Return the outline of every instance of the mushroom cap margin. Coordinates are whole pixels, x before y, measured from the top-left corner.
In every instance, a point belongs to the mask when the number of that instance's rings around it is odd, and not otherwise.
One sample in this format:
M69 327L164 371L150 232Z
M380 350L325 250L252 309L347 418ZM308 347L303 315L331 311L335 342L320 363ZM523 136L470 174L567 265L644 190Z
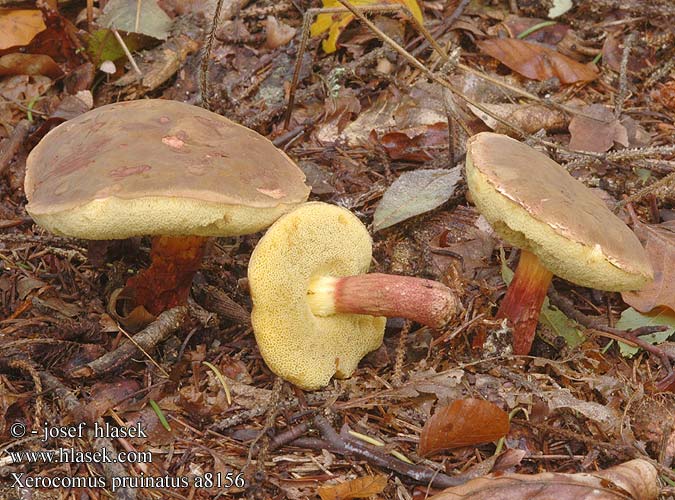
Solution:
M58 234L91 239L113 239L147 234L223 236L255 232L268 226L282 214L308 198L309 187L304 184L305 176L290 158L258 133L202 108L177 101L152 99L114 103L94 109L60 125L48 133L33 150L27 160L25 191L29 202L26 208L37 223Z
M512 245L532 251L553 274L579 285L609 291L637 290L653 279L653 271L646 252L633 232L607 208L603 201L573 177L561 166L545 155L507 136L486 132L470 137L467 144L466 177L475 205L503 238Z

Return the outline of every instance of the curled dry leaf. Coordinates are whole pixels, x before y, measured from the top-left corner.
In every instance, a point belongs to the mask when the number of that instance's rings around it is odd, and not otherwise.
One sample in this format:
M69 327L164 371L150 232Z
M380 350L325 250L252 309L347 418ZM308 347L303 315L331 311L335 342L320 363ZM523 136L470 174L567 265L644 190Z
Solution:
M374 214L373 221L373 229L377 231L391 226L409 218L429 211L446 202L453 193L456 185L461 177L461 170L456 167L450 170L440 169L419 170L403 173L385 192Z
M391 159L416 162L424 162L434 159L430 152L430 148L447 146L448 138L447 125L444 121L424 127L419 127L423 130L414 136L415 130L409 130L405 132L400 132L396 131L387 133L378 139L375 131L371 132L371 138L379 143L387 152Z
M422 430L418 450L420 455L427 456L443 450L479 444L494 441L506 435L509 431L509 419L507 413L489 401L474 399L456 400L449 405L437 409L433 416L427 421Z
M273 16L268 16L265 22L266 46L271 49L273 49L288 44L295 34L296 30L290 26L278 20Z
M640 223L635 224L635 232L643 242L654 271L654 281L640 291L622 292L622 297L625 302L641 312L648 312L657 307L667 307L675 312L675 221L668 221L658 225L648 225Z
M383 491L387 484L387 476L383 475L369 476L358 478L335 485L323 486L318 488L318 493L322 500L344 500L366 498L379 494Z
M450 488L434 496L429 500L456 500L460 499L485 500L498 498L502 500L518 499L539 500L546 500L554 498L558 500L655 500L658 494L657 471L648 461L640 459L636 459L603 471L592 473L565 474L561 473L543 473L531 475L519 474L497 474L475 479L460 486Z
M0 57L0 76L17 75L41 75L56 79L63 76L63 72L56 62L49 56L40 54L24 54L19 52L4 55Z
M606 106L599 104L594 104L583 109L584 115L577 115L570 121L569 130L571 135L570 148L576 150L602 153L606 152L613 147L615 142L625 147L629 146L628 134L627 130Z
M589 81L596 79L598 74L593 67L576 61L544 46L522 40L512 39L489 39L478 43L481 50L515 71L528 78L541 81L556 78L562 83L566 84Z
M538 104L513 104L509 103L499 104L485 104L484 102L483 106L494 115L521 129L529 134L533 134L542 129L548 132L564 130L569 124L569 120L566 114L559 110ZM506 134L512 131L494 118L471 105L469 105L470 110L489 127L496 132Z

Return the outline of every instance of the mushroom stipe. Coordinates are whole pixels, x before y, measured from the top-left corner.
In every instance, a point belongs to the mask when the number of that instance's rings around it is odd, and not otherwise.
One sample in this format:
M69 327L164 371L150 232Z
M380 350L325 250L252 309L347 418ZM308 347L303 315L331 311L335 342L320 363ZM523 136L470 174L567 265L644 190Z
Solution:
M327 385L332 376L346 378L352 374L361 358L381 345L387 316L404 317L435 327L443 327L455 314L459 303L455 295L448 287L436 282L411 277L380 274L366 274L372 258L372 241L366 228L355 215L341 207L319 202L310 202L302 205L279 219L271 226L253 251L248 270L249 285L253 304L251 319L257 342L264 360L274 373L304 389L316 389Z
M307 199L309 191L304 174L291 159L260 134L205 109L176 101L150 99L115 103L94 109L62 124L48 133L29 155L26 168L25 191L29 202L25 208L37 223L57 234L86 239L118 239L147 235L161 237L153 239L153 265L130 282L122 294L154 314L186 301L194 272L198 269L204 250L206 237L250 234L264 229L280 216Z
M535 334L540 309L553 274L579 285L610 291L638 290L653 279L653 272L646 252L633 232L607 208L603 201L554 161L542 153L507 136L485 132L472 136L467 143L466 178L475 205L505 241L522 250L520 261L513 280L498 312L498 317L507 318L513 328L514 354L529 354Z

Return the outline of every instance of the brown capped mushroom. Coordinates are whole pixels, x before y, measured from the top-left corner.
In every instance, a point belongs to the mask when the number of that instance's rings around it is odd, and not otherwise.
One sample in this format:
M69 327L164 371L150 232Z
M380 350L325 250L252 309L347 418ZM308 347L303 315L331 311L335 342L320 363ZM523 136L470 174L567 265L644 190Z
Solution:
M257 342L265 362L276 374L304 389L315 389L325 386L333 375L342 378L350 376L363 356L381 345L385 327L385 316L404 317L438 328L452 319L458 304L455 295L444 285L430 280L382 274L367 274L372 254L372 241L366 228L355 215L341 207L319 202L309 202L283 216L271 226L253 251L249 264L248 275L253 307L251 318Z
M108 105L90 111L62 124L47 134L28 156L25 183L28 212L38 224L57 234L86 239L117 239L153 234L152 266L127 285L135 302L155 314L186 300L193 275L202 259L205 237L240 235L256 232L268 226L281 215L306 199L309 193L304 175L291 159L264 137L219 115L195 106L169 100L139 100Z
M474 203L503 239L521 250L520 262L497 314L497 318L507 318L513 327L514 354L528 354L533 341L540 310L553 274L582 286L611 291L637 290L653 279L653 272L646 253L634 233L606 207L603 201L549 157L505 135L485 132L470 137L467 144L466 173L467 181Z

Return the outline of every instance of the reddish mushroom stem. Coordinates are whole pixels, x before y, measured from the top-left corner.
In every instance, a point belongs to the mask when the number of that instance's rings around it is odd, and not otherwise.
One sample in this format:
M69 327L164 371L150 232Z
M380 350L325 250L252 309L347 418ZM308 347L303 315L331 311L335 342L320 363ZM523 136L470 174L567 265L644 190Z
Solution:
M458 301L454 293L446 286L436 281L404 276L374 273L345 277L320 276L311 280L308 292L308 301L313 313L318 316L326 316L337 313L349 313L375 316L398 317L409 319L436 329L443 328L455 314L458 306Z
M529 251L522 250L519 262L512 280L502 301L496 317L509 319L513 332L513 349L515 355L527 355L530 351L534 338L541 308L553 276L551 272L541 264L539 258Z
M158 236L153 238L150 256L152 261L151 266L128 280L122 295L132 301L133 307L142 306L155 316L168 309L186 303L194 275L198 269L205 253L207 238L195 236L180 237Z

